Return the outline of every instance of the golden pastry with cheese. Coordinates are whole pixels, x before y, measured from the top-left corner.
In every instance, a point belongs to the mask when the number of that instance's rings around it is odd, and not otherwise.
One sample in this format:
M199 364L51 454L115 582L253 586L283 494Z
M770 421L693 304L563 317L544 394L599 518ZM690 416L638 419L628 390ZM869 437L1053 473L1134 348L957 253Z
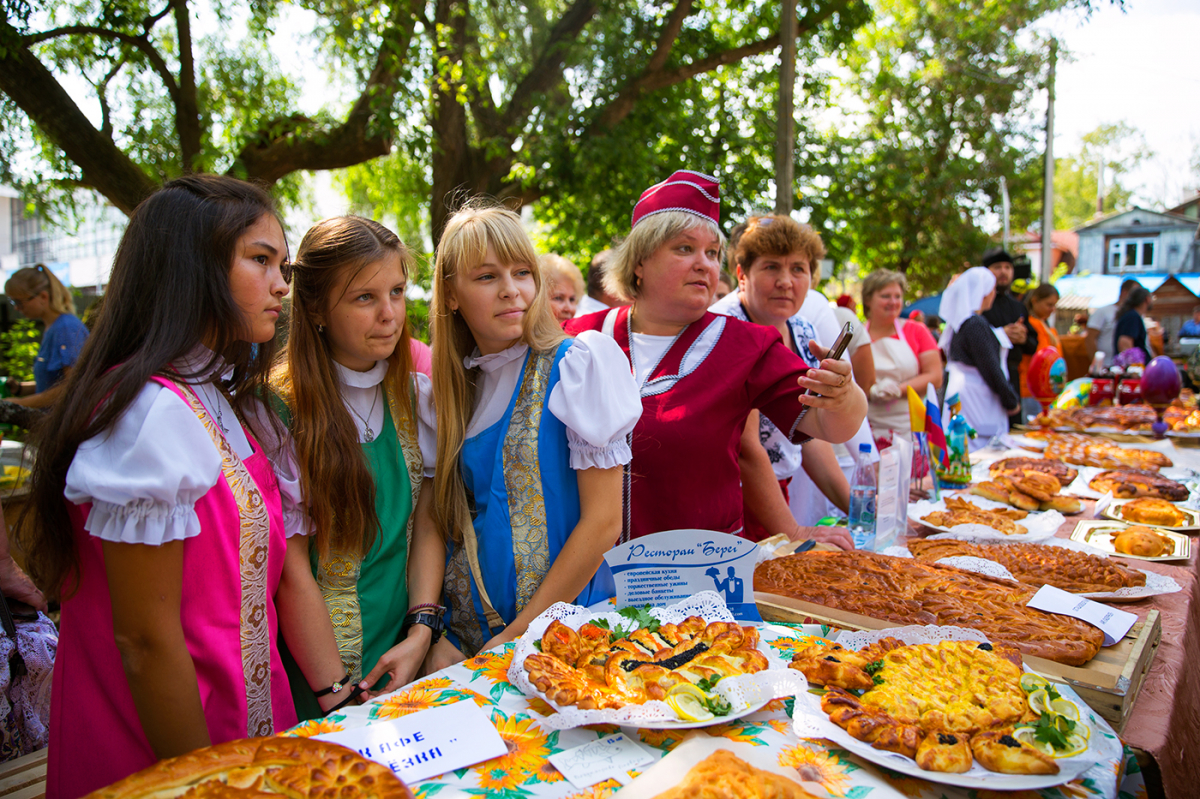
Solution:
M859 659L880 656L862 667L873 683L858 696L840 687L829 687L821 700L821 709L851 736L878 749L895 752L914 759L923 770L958 773L969 770L974 759L987 769L1016 773L1043 773L1043 758L1026 763L1019 743L1017 753L1009 753L1007 739L997 742L991 732L1011 733L1013 725L1036 719L1021 686L1022 658L1014 647L967 641L943 641L938 643L894 646L894 639L884 639L885 647L859 650ZM806 651L797 651L792 666L819 681L819 662ZM983 735L984 757L977 756L974 740ZM839 652L839 657L849 665L855 659Z
M1014 738L1011 729L983 732L972 737L970 743L975 760L987 769L998 773L1017 774L1050 775L1059 773L1059 766L1052 757L1041 752L1029 745Z

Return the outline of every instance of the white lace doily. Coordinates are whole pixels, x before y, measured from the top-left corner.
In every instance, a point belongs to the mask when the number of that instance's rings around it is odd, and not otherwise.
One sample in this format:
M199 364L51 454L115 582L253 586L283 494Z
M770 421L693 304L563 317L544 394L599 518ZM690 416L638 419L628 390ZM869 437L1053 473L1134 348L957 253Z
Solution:
M1124 587L1113 591L1078 593L1080 597L1097 600L1132 601L1157 595L1179 592L1183 588L1171 577L1143 569L1137 569L1147 577L1143 586ZM940 559L936 562L981 574L1021 582L1000 563L987 559L971 556L954 556ZM1085 543L1065 539L1054 538L1039 542L1043 545L1075 550L1107 559L1111 554ZM913 557L906 547L894 546L886 549L881 553L895 557ZM929 540L958 538L953 534L930 535ZM1009 539L1000 543L1020 543Z
M974 556L951 556L939 559L936 563L949 566L995 578L1015 582L1019 582L1006 567L996 561Z
M1015 521L1017 525L1026 527L1027 533L1007 535L983 524L964 524L949 528L922 521L922 517L927 516L934 512L947 510L944 500L935 503L928 500L922 500L908 505L907 517L910 521L948 534L952 537L967 541L989 542L1005 541L1019 543L1039 543L1053 536L1066 519L1057 510L1029 514L1023 519ZM970 494L961 494L962 498L981 508L988 509L1005 509L1010 507L1005 504Z
M543 728L561 730L590 724L605 723L646 728L697 726L682 721L664 701L652 700L641 705L628 705L621 709L583 710L573 706L560 706L550 701L531 684L523 665L527 657L538 652L534 642L539 641L552 621L558 620L575 631L586 622L602 619L612 625L635 629L638 625L615 612L593 613L585 608L560 602L553 605L532 621L527 630L517 641L507 678L527 696L542 698L559 712L544 718L530 711ZM733 714L715 718L709 723L718 724L736 717L772 699L797 695L808 691L807 681L801 673L788 667L770 647L760 641L759 650L768 658L769 671L721 679L712 690L733 705ZM707 590L666 608L654 608L649 612L662 623L678 623L690 616L699 616L707 622L735 620L719 594Z
M796 699L794 714L794 731L799 738L823 738L831 740L867 760L907 775L939 783L961 787L997 790L1032 790L1059 785L1072 780L1100 761L1119 760L1122 753L1121 743L1106 722L1092 711L1069 686L1055 684L1056 689L1063 697L1075 703L1081 712L1081 720L1091 728L1088 749L1080 755L1055 760L1061 770L1055 775L1007 775L989 771L976 763L966 772L960 774L926 771L919 768L914 760L896 753L882 751L854 738L830 720L820 708L820 697L806 692ZM936 643L943 640L964 640L986 642L986 636L977 631L958 627L909 626L875 631L844 632L835 640L848 649L857 650L884 637L898 638L908 644Z

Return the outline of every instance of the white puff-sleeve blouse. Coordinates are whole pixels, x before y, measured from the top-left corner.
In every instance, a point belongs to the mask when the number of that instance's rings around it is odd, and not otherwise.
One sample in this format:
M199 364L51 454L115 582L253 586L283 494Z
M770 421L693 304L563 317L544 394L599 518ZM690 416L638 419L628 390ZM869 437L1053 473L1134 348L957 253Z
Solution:
M196 536L202 531L194 505L221 480L221 457L201 421L176 393L156 382L148 382L109 430L80 444L66 477L65 499L77 504L93 504L84 526L91 535L110 542L159 545ZM270 459L280 484L286 535L308 534L307 516L299 509L300 493L294 457L276 452ZM255 452L229 403L211 382L191 386L215 420L219 414L227 442L241 459L248 458ZM272 443L262 442L263 450L271 455Z
M611 468L629 463L632 457L627 437L640 419L642 404L626 356L613 339L598 331L584 331L575 338L559 364L560 379L551 392L546 408L566 426L571 468L577 470L592 468ZM467 431L468 438L482 432L502 418L522 373L528 345L517 344L496 354L468 356L464 362L468 369L477 367L482 371L476 392L476 407Z

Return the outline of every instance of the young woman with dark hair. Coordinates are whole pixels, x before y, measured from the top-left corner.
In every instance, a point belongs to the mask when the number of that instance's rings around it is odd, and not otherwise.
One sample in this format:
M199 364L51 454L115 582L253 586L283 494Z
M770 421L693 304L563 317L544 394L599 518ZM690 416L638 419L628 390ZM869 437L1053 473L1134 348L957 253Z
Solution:
M1144 319L1145 314L1149 312L1153 301L1151 294L1146 288L1139 286L1131 291L1120 304L1116 313L1117 322L1112 341L1114 352L1120 353L1133 347L1140 348L1148 360L1150 356L1150 349L1147 342L1147 331Z
M114 261L105 308L47 422L37 432L31 503L36 518L24 526L24 546L34 578L62 601L61 634L54 672L47 791L49 797L77 797L168 757L226 740L272 734L296 722L287 680L275 642L277 629L290 641L313 685L330 685L343 676L328 619L308 566L303 538L287 539L279 481L269 457L270 425L247 423L267 417L256 397L264 387L281 300L285 294L286 240L271 200L261 189L233 178L194 175L174 180L141 204L132 215ZM331 693L322 699L329 707L342 700Z
M279 411L292 431L304 501L314 533L309 537L313 570L332 619L341 658L352 678L368 689L388 674L387 691L412 680L440 630L444 551L429 515L436 447L429 377L412 370L404 291L416 260L394 233L376 222L354 216L323 220L308 231L300 245L294 265L294 292L286 351L271 377L271 387L284 404ZM301 719L321 715L317 702L300 679L292 678L293 696Z

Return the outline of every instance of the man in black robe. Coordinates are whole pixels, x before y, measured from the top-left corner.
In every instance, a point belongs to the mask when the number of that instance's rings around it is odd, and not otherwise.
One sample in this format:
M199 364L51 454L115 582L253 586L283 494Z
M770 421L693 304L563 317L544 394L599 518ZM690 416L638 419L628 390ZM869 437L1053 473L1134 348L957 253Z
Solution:
M1028 321L1028 314L1025 305L1009 293L1014 274L1013 257L1001 248L993 248L984 253L981 264L992 271L996 278L996 298L991 308L982 314L993 327L1003 328L1013 345L1007 354L1008 378L1015 394L1020 398L1020 363L1024 355L1033 355L1037 350L1037 334ZM1023 422L1019 409L1009 417L1009 426Z

